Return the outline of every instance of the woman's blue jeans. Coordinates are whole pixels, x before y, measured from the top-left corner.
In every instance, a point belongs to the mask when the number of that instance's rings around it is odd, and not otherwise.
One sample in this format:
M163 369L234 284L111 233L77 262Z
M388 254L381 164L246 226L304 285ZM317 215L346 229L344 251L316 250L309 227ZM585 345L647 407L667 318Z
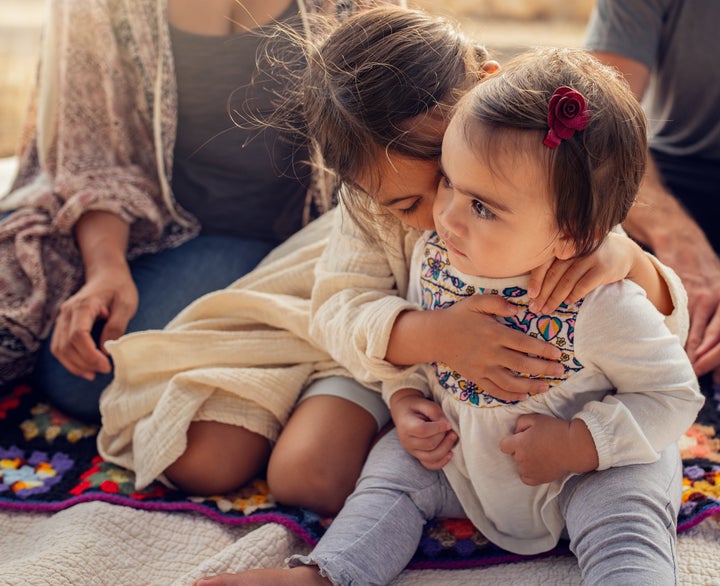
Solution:
M254 268L273 247L271 243L222 235L201 235L176 248L151 255L144 255L130 262L130 268L139 292L139 306L136 314L129 323L127 332L161 329L178 313L190 303L206 293L224 288ZM39 353L34 376L35 383L54 406L68 415L90 422L100 422L99 398L102 391L111 382L112 374L98 374L92 382L71 374L50 354L50 336Z

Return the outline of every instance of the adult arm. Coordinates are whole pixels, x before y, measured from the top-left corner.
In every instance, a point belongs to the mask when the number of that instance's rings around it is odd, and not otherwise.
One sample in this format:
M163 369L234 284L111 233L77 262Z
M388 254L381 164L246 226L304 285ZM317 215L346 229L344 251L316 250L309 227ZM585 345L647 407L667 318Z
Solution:
M76 225L75 234L85 268L85 283L78 292L62 304L56 323L51 344L51 351L66 368L75 375L92 380L97 372L108 373L112 369L104 350L104 342L117 338L123 334L138 305L138 293L130 272L126 257L129 229L128 225L116 215L106 212L91 211L82 216ZM96 347L91 333L97 320L105 321L100 337L100 348Z
M154 141L150 98L155 87L156 64L150 52L140 52L137 38L151 34L155 19L144 4L138 6L138 14L128 14L121 4L90 3L72 0L50 4L45 30L37 95L37 114L20 158L23 181L48 188L23 191L25 197L16 204L46 210L55 233L74 236L81 254L85 281L80 290L63 305L50 348L69 371L87 378L109 370L109 361L90 340L89 332L96 317L108 320L102 333L102 342L122 334L137 305L137 293L127 266L127 255L157 251L171 240L185 239L191 230L176 224L176 230L168 230L175 220L163 199L158 172L158 148ZM33 173L42 175L42 182L32 178Z
M131 15L120 5L69 0L49 3L49 16L45 28L37 95L38 102L34 136L28 147L51 186L51 194L42 194L42 201L27 201L22 203L40 205L52 214L54 228L64 234L73 234L76 222L89 211L105 211L120 216L130 227L129 244L131 248L146 250L154 245L173 219L161 192L156 151L165 147L154 143L152 93L155 89L156 57L139 46L143 35L157 35L155 12L143 4ZM162 117L163 132L174 132L174 126ZM159 53L169 49L161 46L154 49ZM170 107L161 101L161 110Z
M682 205L664 185L652 157L648 157L647 171L639 190L637 200L623 225L629 235L651 249L660 260L678 273L687 291L690 316L690 327L686 348L697 374L702 375L720 368L720 260L710 244L703 231L684 209ZM623 74L635 96L641 101L649 84L650 70L644 63L610 52L594 51L593 53L600 61L616 68Z

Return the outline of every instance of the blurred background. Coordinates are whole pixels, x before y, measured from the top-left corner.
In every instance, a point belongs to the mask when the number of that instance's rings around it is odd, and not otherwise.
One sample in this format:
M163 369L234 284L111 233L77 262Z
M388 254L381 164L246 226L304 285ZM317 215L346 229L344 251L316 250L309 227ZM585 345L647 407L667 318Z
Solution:
M584 28L593 5L593 0L463 0L408 0L408 5L458 20L465 32L481 40L491 51L493 57L501 62L527 46L579 46L582 42ZM14 153L25 114L28 96L35 74L45 0L0 0L0 158L10 156Z

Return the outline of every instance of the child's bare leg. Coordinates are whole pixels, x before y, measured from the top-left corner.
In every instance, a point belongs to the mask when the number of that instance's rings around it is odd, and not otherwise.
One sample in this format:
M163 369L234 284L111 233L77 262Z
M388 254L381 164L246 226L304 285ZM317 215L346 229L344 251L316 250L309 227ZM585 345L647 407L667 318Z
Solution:
M336 515L352 491L359 476L377 430L377 421L366 409L348 400L335 396L320 395L310 397L299 404L283 430L271 455L267 475L270 491L277 500L285 504L304 507L325 515Z
M316 566L300 566L292 569L267 569L251 570L235 574L225 574L201 579L195 582L193 586L326 586L331 584L330 580L321 576Z
M165 470L165 474L175 485L189 493L202 495L219 494L238 489L254 477L264 471L270 452L270 443L266 438L241 427L217 422L205 421L195 421L188 428L186 450L178 459Z

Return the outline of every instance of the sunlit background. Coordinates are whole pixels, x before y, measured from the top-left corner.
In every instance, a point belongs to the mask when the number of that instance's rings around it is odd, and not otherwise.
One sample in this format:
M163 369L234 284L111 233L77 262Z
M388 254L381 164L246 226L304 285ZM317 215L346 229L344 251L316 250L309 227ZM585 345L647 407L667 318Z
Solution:
M593 4L592 0L459 0L409 0L410 5L456 19L460 22L464 31L482 41L500 61L525 47L538 45L577 46L582 42L583 31ZM45 0L0 0L0 157L10 156L14 153L25 114L29 91L34 79Z

